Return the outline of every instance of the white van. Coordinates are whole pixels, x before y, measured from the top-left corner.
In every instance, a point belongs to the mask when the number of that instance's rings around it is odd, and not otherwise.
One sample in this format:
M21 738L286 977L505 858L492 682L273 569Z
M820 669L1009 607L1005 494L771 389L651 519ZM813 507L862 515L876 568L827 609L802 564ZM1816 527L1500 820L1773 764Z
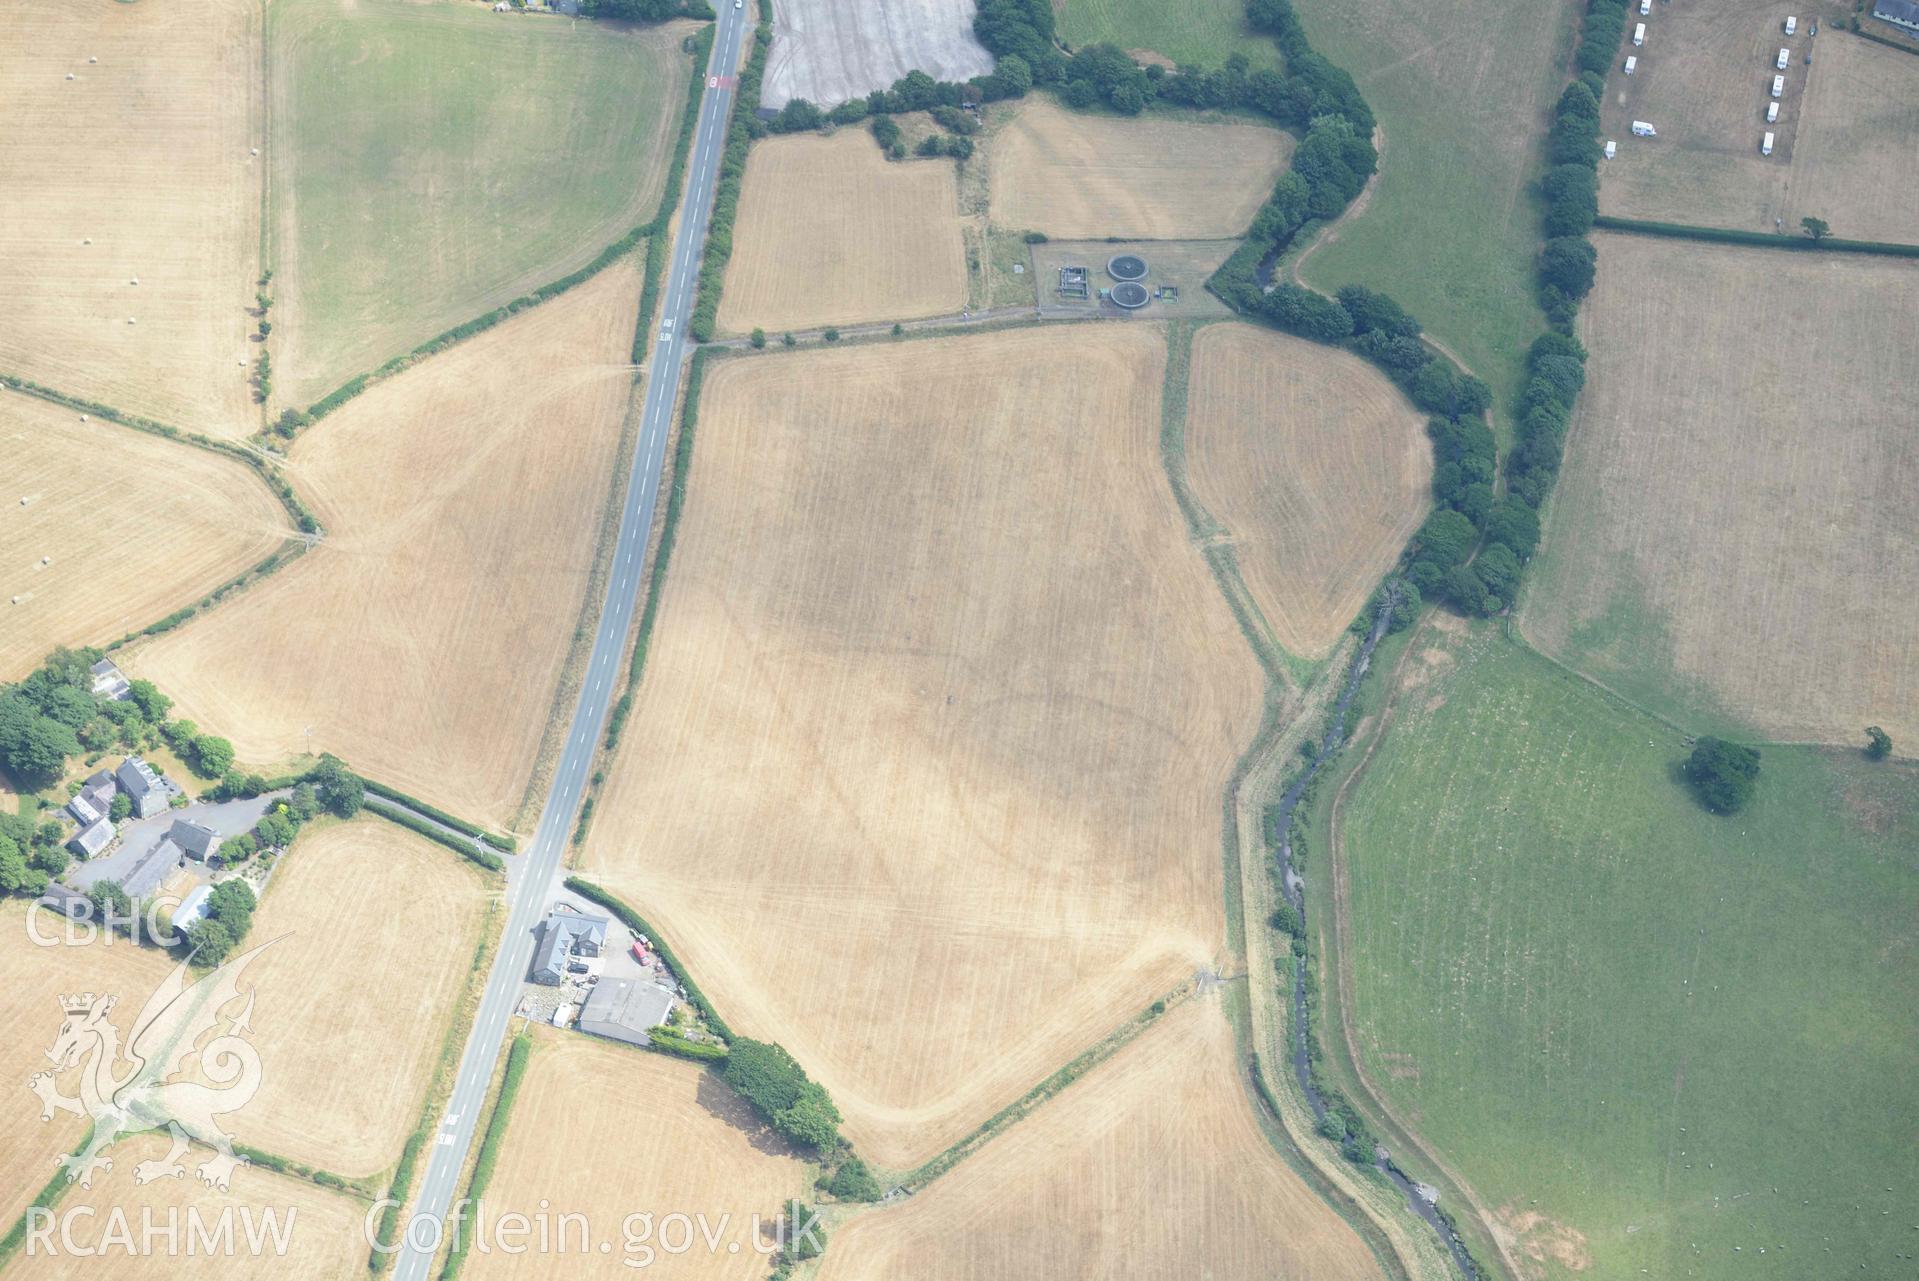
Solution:
M1783 71L1790 65L1790 58L1791 54L1789 48L1783 47L1779 49L1776 62L1776 69Z
M1771 98L1778 99L1782 96L1785 85L1785 79L1783 75L1776 75L1773 79L1771 90Z
M1616 142L1612 140L1608 140L1604 145L1603 154L1605 158L1609 160L1615 158L1617 149Z
M1635 136L1648 137L1657 136L1654 126L1648 121L1632 121L1631 130Z
M1776 101L1771 101L1767 103L1766 118L1766 122L1770 124L1777 122L1780 104Z
M1623 69L1626 75L1631 75L1635 73L1637 60L1636 56L1628 56L1625 60Z
M1643 46L1645 40L1646 24L1640 23L1635 26L1632 42L1634 46Z
M1796 33L1796 29L1797 21L1795 16L1789 16L1785 19L1784 26L1784 33L1790 37ZM1643 2L1649 2L1649 0L1643 0Z
M1646 16L1650 14L1651 8L1651 0L1640 0L1638 12L1642 16Z
M1774 136L1774 132L1766 132L1763 136L1761 147L1761 155L1769 156L1773 153Z

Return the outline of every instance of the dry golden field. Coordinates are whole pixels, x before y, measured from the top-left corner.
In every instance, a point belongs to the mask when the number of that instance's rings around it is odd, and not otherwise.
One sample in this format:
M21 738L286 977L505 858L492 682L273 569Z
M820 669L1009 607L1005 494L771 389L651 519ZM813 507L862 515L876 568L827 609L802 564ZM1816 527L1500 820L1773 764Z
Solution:
M1610 75L1602 117L1606 136L1619 142L1619 155L1602 167L1601 210L1613 215L1772 231L1777 218L1794 235L1803 216L1824 217L1839 237L1919 242L1919 65L1907 54L1859 39L1828 21L1817 39L1808 35L1811 13L1785 1L1756 7L1747 0L1706 0L1698 4L1660 4L1649 18L1646 46L1621 50L1639 58L1635 76ZM1764 122L1772 78L1780 73L1787 79L1777 123ZM1635 119L1654 122L1660 137L1642 140L1629 133ZM1782 22L1789 12L1800 17L1797 35L1785 37ZM1782 74L1774 60L1780 47L1791 49L1790 64ZM1773 155L1760 154L1762 135L1775 133Z
M1584 311L1584 342L1593 353L1541 559L1522 618L1529 640L1632 696L1752 727L1769 738L1852 743L1874 722L1904 744L1919 738L1919 604L1907 588L1919 578L1919 389L1911 375L1911 354L1919 340L1919 266L1883 259L1722 247L1601 235L1599 283Z
M1294 144L1290 135L1273 128L1238 121L1205 123L1153 117L1130 119L1072 113L1038 97L1026 101L987 146L992 221L1012 230L1037 230L1056 238L1204 239L1242 236L1288 161Z
M9 56L0 62L0 299L0 369L119 407L215 434L242 436L258 426L248 381L259 346L251 341L263 159L249 153L260 145L261 6L251 0L211 0L190 4L125 4L110 0L21 0L7 7Z
M1194 1000L1166 1015L1161 1024L905 1203L862 1215L833 1236L820 1275L823 1281L998 1281L1002 1278L1211 1278L1215 1281L1284 1277L1290 1281L1377 1278L1381 1268L1366 1245L1272 1149L1253 1112L1229 1023L1216 1000Z
M0 1077L12 1094L4 1126L0 1128L0 1219L11 1224L53 1175L56 1155L74 1150L87 1130L83 1120L61 1111L43 1123L39 1103L26 1087L32 1074L54 1067L44 1054L58 1036L64 1014L58 1002L60 995L89 992L118 996L111 1020L125 1037L144 1003L171 968L166 955L125 942L62 945L64 922L58 915L36 910L36 932L55 946L38 946L28 931L26 903L15 899L0 905L0 1018L10 1031L0 1052ZM71 1072L56 1079L61 1091L71 1097L77 1089L77 1077Z
M461 1000L489 901L499 884L452 851L378 818L328 825L301 837L276 871L258 911L246 945L274 942L246 970L258 993L254 1039L264 1068L260 1092L232 1118L235 1135L252 1146L353 1178L390 1166L415 1123L444 1035Z
M114 1148L114 1168L97 1179L91 1189L70 1188L55 1206L51 1232L22 1246L7 1275L35 1281L60 1281L92 1273L121 1281L173 1281L185 1272L190 1239L201 1248L190 1258L190 1274L201 1281L264 1277L277 1281L345 1281L365 1274L369 1247L362 1231L368 1208L357 1199L260 1168L238 1170L227 1193L211 1189L198 1181L192 1167L210 1153L195 1147L184 1160L185 1176L137 1184L131 1172L136 1163L165 1156L168 1142L156 1133L128 1138ZM230 1209L234 1249L226 1252L218 1235L211 1251L192 1235L190 1213L215 1233ZM170 1216L178 1214L178 1254L169 1254L165 1232ZM118 1213L130 1233L133 1250L118 1236ZM159 1235L143 1243L144 1225L151 1222ZM70 1231L70 1243L62 1240L61 1227Z
M680 1281L758 1281L769 1269L768 1257L754 1249L753 1216L766 1224L768 1244L784 1199L807 1194L810 1168L769 1141L750 1111L715 1075L694 1064L536 1025L534 1051L510 1116L496 1173L485 1199L488 1222L513 1211L533 1216L549 1201L555 1246L564 1240L566 1252L469 1254L464 1272L476 1281L492 1278L582 1278L656 1275ZM584 1215L594 1242L611 1240L611 1253L582 1258L580 1229L559 1224L560 1213ZM689 1235L674 1216L701 1216L719 1244L710 1250L697 1225ZM633 1214L650 1214L652 1225L626 1220Z
M1803 216L1825 217L1838 237L1919 244L1919 59L1901 51L1840 34L1834 41L1821 43L1808 90L1785 216L1789 229Z
M0 396L0 456L5 459L7 489L0 501L0 680L24 676L54 645L100 643L141 627L196 599L269 554L291 531L285 513L265 486L245 466L208 452L97 421L82 424L77 413L10 391Z
M738 333L758 327L776 331L958 312L966 300L966 263L958 211L954 163L947 160L888 162L866 130L842 129L830 136L787 136L763 140L750 153L718 321L720 330Z
M1430 507L1432 452L1422 417L1380 372L1356 356L1263 328L1230 323L1206 327L1194 337L1186 435L1189 480L1195 497L1228 530L1245 583L1280 643L1293 654L1316 658L1328 653Z
M934 1154L1220 952L1223 938L1218 797L1226 775L1255 728L1260 675L1181 520L1157 455L1164 340L1157 327L1101 324L735 360L711 369L706 383L685 511L644 679L586 851L585 866L664 929L710 996L744 1034L782 1041L833 1093L862 1152L885 1167L905 1167Z
M622 263L584 285L376 386L300 437L289 469L328 529L328 537L300 561L218 610L132 653L128 667L161 683L180 703L179 712L230 737L249 765L283 760L301 751L310 725L314 751L333 751L364 772L482 823L510 823L524 789L584 595L633 374L626 363L637 310L640 274Z

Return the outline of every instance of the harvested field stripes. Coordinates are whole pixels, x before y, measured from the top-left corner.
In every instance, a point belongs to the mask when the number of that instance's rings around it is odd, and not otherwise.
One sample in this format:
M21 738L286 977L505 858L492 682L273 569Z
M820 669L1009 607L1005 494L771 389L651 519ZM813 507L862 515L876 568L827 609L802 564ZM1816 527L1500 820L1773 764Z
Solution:
M584 870L656 923L740 1033L783 1042L833 1094L866 1158L894 1170L925 1162L1217 953L1221 938L1217 789L1258 714L1262 684L1182 527L1156 458L1164 338L1152 328L1102 326L1017 331L725 362L707 371L689 493L642 684L581 862ZM1031 872L1031 842L1045 844L1044 876Z
M254 0L208 0L190 5L119 4L111 0L25 0L9 6L10 56L0 68L0 299L0 364L41 381L233 439L258 427L248 380L262 347L251 340L262 173L259 89L262 9Z
M1269 1147L1240 1076L1232 1029L1217 996L1186 1002L1038 1112L917 1195L864 1215L836 1232L818 1274L823 1281L869 1281L911 1275L931 1281L996 1281L1000 1278L1087 1275L1090 1260L1141 1277L1204 1276L1234 1281L1277 1275L1325 1280L1379 1277L1379 1262L1368 1248Z
M242 760L260 766L308 751L329 750L387 784L478 822L505 827L521 803L588 583L606 492L633 385L626 357L636 319L639 274L629 263L603 273L594 280L376 388L296 446L289 464L329 525L329 537L294 566L220 611L128 652L128 670L156 679L197 722L227 727ZM431 478L431 487L395 486L394 476Z
M1237 121L1211 123L1160 116L1130 120L1075 114L1037 95L1020 104L1012 120L994 136L988 149L992 221L1009 229L1038 231L1055 238L1205 239L1242 236L1283 170L1295 144L1291 136L1270 126Z
M0 518L0 679L19 678L56 645L102 645L137 625L145 626L280 563L290 531L271 493L235 461L95 421L83 422L72 411L10 390L0 397L0 453L6 457L8 490Z
M799 136L765 139L750 151L734 236L736 242L717 323L721 332L740 333L758 327L777 332L867 321L909 319L958 311L966 299L967 272L952 161L888 162L864 131L847 129L828 137Z
M1393 563L1429 507L1433 455L1422 417L1378 371L1355 355L1268 330L1233 323L1206 327L1196 336L1186 438L1191 483L1201 504L1223 525L1249 587L1279 644L1293 654L1315 659L1324 657Z

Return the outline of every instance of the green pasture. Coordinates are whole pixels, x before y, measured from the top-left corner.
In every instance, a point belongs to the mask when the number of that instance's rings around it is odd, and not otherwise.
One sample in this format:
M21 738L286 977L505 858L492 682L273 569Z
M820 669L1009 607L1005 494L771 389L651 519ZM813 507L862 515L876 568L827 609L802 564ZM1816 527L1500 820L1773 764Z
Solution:
M1297 0L1296 9L1315 48L1354 76L1377 117L1383 134L1380 167L1367 207L1340 226L1334 239L1305 258L1303 280L1325 292L1355 282L1392 294L1510 405L1521 387L1525 348L1546 325L1534 301L1533 265L1540 244L1539 211L1531 188L1541 170L1541 152L1553 102L1562 87L1576 8L1564 0L1469 0L1441 6L1394 0L1359 6L1340 0Z
M1546 1276L1586 1278L1785 1278L1907 1275L1919 1242L1910 1195L1919 1170L1919 767L1868 763L1858 753L1767 746L1756 802L1733 819L1708 816L1673 777L1686 749L1675 731L1618 703L1487 625L1448 639L1428 630L1415 646L1446 651L1435 672L1399 694L1397 718L1343 803L1341 829L1350 881L1355 1036L1367 1075L1401 1117L1541 1256Z
M1271 40L1246 27L1244 0L1112 0L1068 0L1057 16L1057 35L1074 48L1093 43L1111 43L1129 50L1149 50L1166 56L1178 64L1215 68L1236 52L1245 55L1253 66L1279 66L1280 57Z
M350 377L580 265L654 212L691 69L678 32L494 12L481 5L399 3L394 0L275 0L268 10L271 166L269 262L274 265L276 402L304 406Z

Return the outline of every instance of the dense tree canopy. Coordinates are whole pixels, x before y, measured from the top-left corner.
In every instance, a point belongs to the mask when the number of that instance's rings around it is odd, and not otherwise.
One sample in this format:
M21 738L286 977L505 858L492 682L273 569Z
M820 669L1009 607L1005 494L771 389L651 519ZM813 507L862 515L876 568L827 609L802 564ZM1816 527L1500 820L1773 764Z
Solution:
M1711 812L1722 815L1735 814L1746 805L1753 794L1760 767L1760 753L1755 749L1710 736L1700 737L1682 770L1701 803Z

